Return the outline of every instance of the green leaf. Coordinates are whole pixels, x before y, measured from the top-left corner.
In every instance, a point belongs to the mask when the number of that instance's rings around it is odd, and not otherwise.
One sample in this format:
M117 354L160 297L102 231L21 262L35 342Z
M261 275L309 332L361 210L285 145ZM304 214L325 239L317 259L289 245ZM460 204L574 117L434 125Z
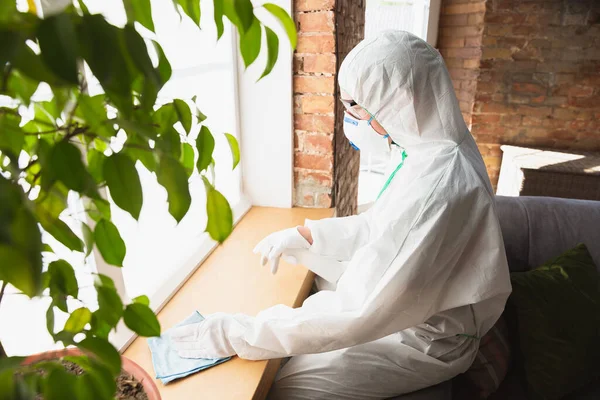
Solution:
M182 143L182 151L181 155L180 160L185 169L187 173L188 179L192 175L194 168L195 154L192 146L188 143Z
M212 157L215 145L215 141L210 130L206 126L202 126L197 138L196 143L196 147L198 151L199 156L197 162L197 166L198 172L204 171L210 164Z
M224 7L224 3L223 5L224 0L213 0L214 12L214 19L217 30L217 38L220 39L224 31L223 19Z
M123 315L125 324L132 330L142 336L147 337L160 336L161 329L158 321L153 311L146 305L138 303L128 304Z
M42 250L43 252L47 252L54 253L54 251L51 246L45 243L43 243L42 246Z
M240 160L240 151L238 142L236 138L232 135L228 133L223 134L225 135L229 144L231 150L233 161L233 165L232 169L235 169L238 164Z
M278 57L279 45L279 40L276 34L269 28L265 26L266 37L267 41L267 63L264 71L259 80L269 74L272 70L276 62Z
M68 190L62 191L58 183L47 192L40 192L40 196L35 200L36 204L38 204L53 218L59 218L60 214L67 208L67 198Z
M138 134L150 139L156 139L157 134L155 129L152 125L135 121L132 121L118 118L113 121L116 123L129 134Z
M58 86L67 85L68 83L60 78L47 68L41 57L35 54L32 49L23 42L19 44L14 56L13 57L13 65L25 75L38 82L42 81L47 83L52 86Z
M176 160L168 156L162 156L157 173L157 177L158 183L164 187L167 191L168 196L169 210L170 214L175 218L177 222L180 222L187 212L191 203L191 198L189 190L187 174L185 168Z
M148 141L138 137L139 136L133 136L128 139L126 147L123 152L135 160L139 160L148 170L153 172L157 170L156 169L157 164L155 150L149 147Z
M25 143L25 138L23 132L19 127L20 119L21 118L11 113L7 113L0 109L0 151L9 153L10 157L18 157Z
M200 6L200 0L176 0L182 8L185 13L192 19L196 25L200 26L201 11Z
M111 220L111 215L110 204L106 200L98 198L99 199L93 199L83 198L84 202L85 208L89 217L96 222L97 222L104 218L104 219Z
M98 197L97 187L92 177L87 170L83 162L80 150L71 143L64 141L59 141L51 150L46 165L43 166L44 185L41 185L46 188L56 180L63 182L67 188L87 195L91 197Z
M75 115L82 119L82 122L90 126L91 132L103 137L108 138L114 137L116 133L111 121L107 117L105 105L105 95L98 95L91 97L83 95L79 99L78 107Z
M173 102L173 105L179 121L180 121L185 131L189 134L191 129L192 121L192 115L189 106L184 101L176 98Z
M36 284L31 273L32 266L26 255L14 248L0 243L0 263L1 267L0 272L0 280L8 282L31 297L33 297L37 292Z
M121 267L126 254L126 246L117 228L112 222L102 218L97 224L94 231L94 239L97 247L105 261L110 264Z
M14 97L20 100L26 105L29 105L31 97L35 92L39 86L39 82L37 82L27 77L18 71L16 70L11 73L7 83L8 88L8 93Z
M100 363L93 358L89 358L87 364L91 366L86 369L86 373L77 377L77 381L73 391L77 396L78 399L94 400L103 400L114 399L117 388L115 376L112 372L111 369Z
M68 372L62 367L53 368L49 373L46 379L46 384L44 385L44 400L77 400L76 394L72 390L76 382L76 376Z
M106 287L114 289L116 289L114 282L109 276L99 273L95 275L95 279L94 284L97 287Z
M102 338L107 339L113 326L110 325L101 317L102 313L98 313L98 310L92 314L92 319L90 324L91 326L90 331L96 336Z
M103 174L110 192L111 197L119 207L128 212L137 220L139 217L143 202L143 197L141 184L138 173L135 167L135 162L129 157L121 153L116 153L105 159L103 166Z
M104 181L103 172L103 165L106 158L104 154L97 150L92 148L93 149L88 150L87 154L88 168L89 172L94 179L96 183L100 183Z
M11 368L19 367L23 362L26 358L27 357L19 356L13 356L9 357L6 357L0 358L0 371Z
M250 0L222 0L223 14L237 27L241 34L245 33L249 29L252 24L253 14L253 7Z
M156 42L152 41L153 44L158 55L159 61L158 67L157 69L162 82L165 83L170 79L172 72L171 66L163 51L161 46Z
M92 353L103 364L108 368L113 375L119 374L121 370L121 357L115 348L106 340L94 337L88 337L76 345L83 350Z
M253 63L256 59L260 53L261 41L261 28L260 21L255 17L252 24L248 30L241 36L240 41L240 50L244 63L245 67L247 67Z
M129 23L138 22L151 31L154 32L155 29L152 17L151 10L151 0L124 0L125 11L127 15L127 19Z
M221 243L228 237L232 230L233 226L233 217L231 208L225 197L210 184L207 178L203 176L207 195L207 212L208 220L206 230L213 239Z
M266 3L262 6L279 20L286 32L289 39L291 45L293 49L296 49L297 41L297 34L295 25L293 20L290 16L284 9L279 6L272 3Z
M244 33L249 30L253 23L254 17L253 10L253 6L250 0L225 0L225 4L232 1L237 17L239 18L240 24L238 27L240 31Z
M46 326L47 330L51 336L54 336L55 316L54 309L54 305L52 304L51 303L46 312Z
M118 294L115 289L107 286L97 286L96 288L97 292L99 309L95 313L99 318L107 323L112 328L118 323L123 313L123 304Z
M24 195L20 186L13 182L9 181L0 174L0 281L9 282L31 297L37 294L41 290L42 276L42 264L41 253L42 249L41 236L37 223L24 199Z
M84 329L87 324L91 322L92 314L88 308L83 307L77 309L72 312L65 324L64 330L68 332L75 333L79 333Z
M178 121L178 117L173 103L169 103L163 105L154 113L153 118L154 123L158 124L160 127L159 129L161 132L171 127Z
M149 298L145 295L141 295L132 299L133 302L136 303L142 304L146 306L149 306L150 302Z
M50 277L49 285L50 291L50 295L58 308L64 312L68 312L66 301L69 295L77 299L78 291L78 285L73 268L69 263L64 260L60 260L50 263L48 269Z
M71 250L82 252L84 248L83 243L75 233L61 220L52 216L51 214L40 205L36 205L36 214L40 223L45 231L52 235L57 240Z
M93 249L94 243L94 236L93 232L86 223L82 223L81 227L82 229L85 244L85 248L86 250L85 255L86 257L90 255Z
M77 84L78 80L77 58L78 48L74 26L71 20L71 16L65 13L60 13L43 19L39 26L37 34L42 58L51 71L61 78L70 83Z
M19 46L24 40L20 32L8 29L0 29L0 65L4 66L8 62L12 61L17 53ZM15 8L14 4L10 4L10 2L3 2L5 3L0 3L0 7L8 4L11 8Z
M156 148L161 149L165 153L176 159L179 159L181 155L181 141L179 133L172 127L162 133L156 142Z
M124 29L125 40L129 56L132 60L134 65L144 75L144 84L143 95L140 101L145 111L152 111L158 93L164 83L162 82L158 71L154 67L150 58L147 47L144 40L131 24L127 24Z
M133 113L133 100L132 91L133 78L131 74L125 47L123 31L107 22L101 15L84 15L81 23L78 27L78 34L79 44L83 57L111 100L122 114L128 119Z

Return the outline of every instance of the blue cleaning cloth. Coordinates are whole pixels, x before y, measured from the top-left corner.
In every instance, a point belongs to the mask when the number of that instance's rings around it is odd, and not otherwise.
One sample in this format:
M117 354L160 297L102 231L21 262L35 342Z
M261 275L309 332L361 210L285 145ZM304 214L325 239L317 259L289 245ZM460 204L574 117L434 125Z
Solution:
M166 384L172 381L206 369L229 360L231 357L212 359L193 359L183 358L179 356L169 337L169 329L159 337L148 338L148 343L151 351L154 370L157 378L161 379L162 383ZM201 322L205 318L197 311L175 326L181 326Z

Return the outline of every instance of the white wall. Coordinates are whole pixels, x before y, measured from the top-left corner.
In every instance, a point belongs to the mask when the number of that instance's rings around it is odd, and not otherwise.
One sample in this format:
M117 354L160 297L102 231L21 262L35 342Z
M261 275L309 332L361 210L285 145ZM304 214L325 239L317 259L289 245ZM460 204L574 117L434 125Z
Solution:
M255 8L255 12L259 19L273 29L279 37L279 55L276 65L268 76L256 83L264 68L266 60L266 45L264 38L259 59L245 71L241 57L238 57L238 70L239 128L240 136L243 190L253 205L288 208L292 206L293 178L293 100L292 77L292 51L285 32L271 15L263 9ZM275 0L274 3L282 7L292 14L291 0Z

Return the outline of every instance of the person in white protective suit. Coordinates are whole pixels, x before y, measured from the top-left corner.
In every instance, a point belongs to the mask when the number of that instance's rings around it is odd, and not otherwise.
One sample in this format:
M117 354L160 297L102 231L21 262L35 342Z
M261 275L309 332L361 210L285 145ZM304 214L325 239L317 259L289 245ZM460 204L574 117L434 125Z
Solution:
M468 369L476 354L480 337L490 329L502 313L511 288L503 241L495 209L494 196L481 155L463 120L448 72L439 52L414 35L400 31L387 31L362 42L348 54L339 71L339 84L346 109L344 131L356 148L395 153L393 171L377 201L367 212L355 216L307 221L304 226L273 233L256 247L275 270L280 257L293 256L308 266L320 276L321 286L330 290L320 290L295 309L280 305L262 311L255 317L239 314L213 314L200 324L178 328L172 335L182 357L220 357L234 355L253 360L292 357L279 372L269 396L274 399L381 399L413 391L445 381Z

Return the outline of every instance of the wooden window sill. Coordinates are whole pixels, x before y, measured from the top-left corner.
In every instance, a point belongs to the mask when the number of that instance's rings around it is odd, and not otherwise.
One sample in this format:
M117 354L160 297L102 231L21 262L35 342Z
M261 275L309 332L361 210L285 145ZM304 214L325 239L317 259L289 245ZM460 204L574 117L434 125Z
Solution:
M242 313L253 315L268 307L278 304L298 307L307 296L313 281L313 274L304 267L290 265L283 262L276 275L271 275L269 267L260 267L259 256L252 253L254 246L269 233L302 224L306 218L315 219L330 217L334 211L330 209L284 209L253 207L239 223L225 243L214 251L157 315L164 332L196 310L205 315L217 312ZM227 400L265 399L279 366L281 360L249 361L235 357L230 361L166 385L156 381L163 400L174 400L198 398ZM123 354L154 376L150 352L145 338L137 337Z

